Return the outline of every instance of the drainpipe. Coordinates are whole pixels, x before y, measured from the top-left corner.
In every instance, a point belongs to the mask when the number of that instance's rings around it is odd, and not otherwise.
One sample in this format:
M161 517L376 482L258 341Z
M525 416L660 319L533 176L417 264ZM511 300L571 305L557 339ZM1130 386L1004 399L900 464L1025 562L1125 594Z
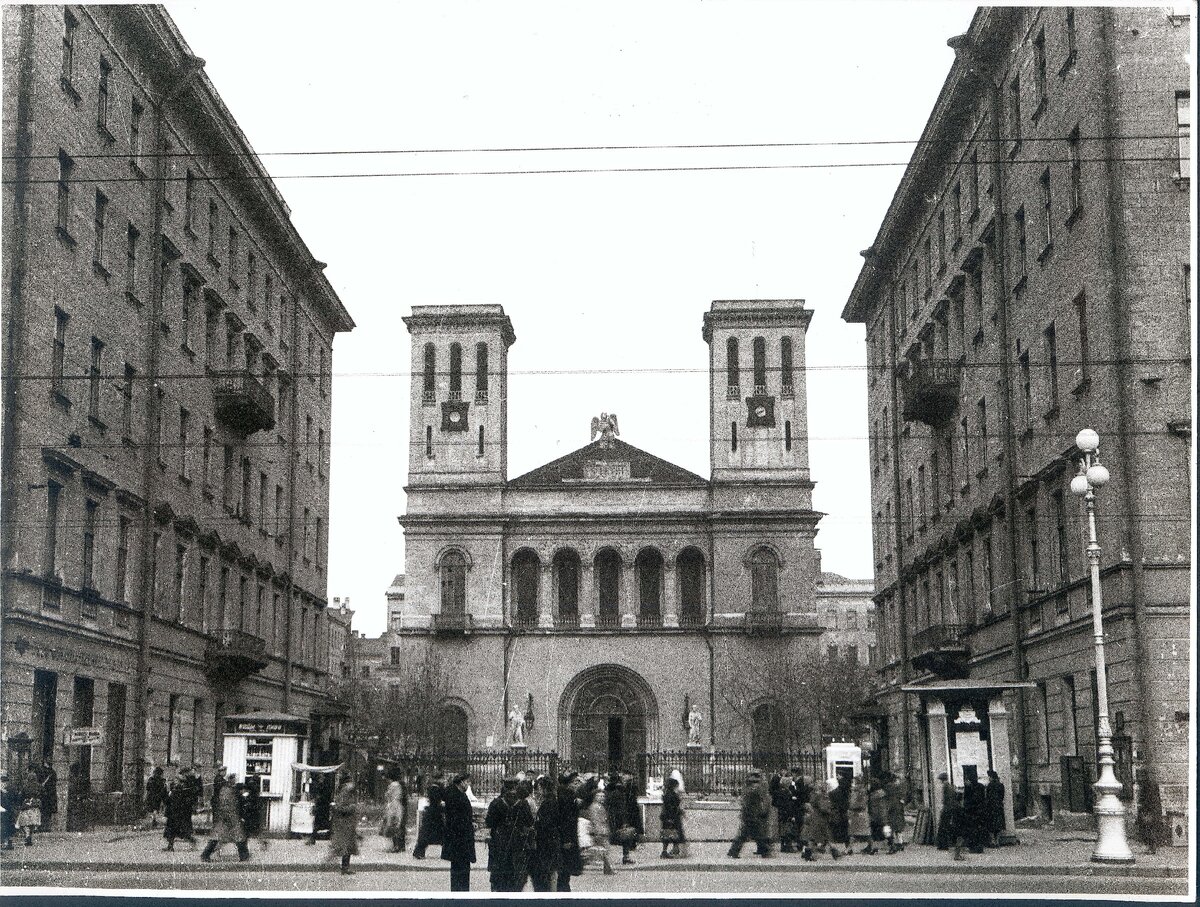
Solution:
M186 54L177 65L169 89L157 99L147 90L154 114L153 135L153 223L150 265L150 295L146 318L145 438L150 439L158 414L157 395L161 320L163 307L163 213L166 183L165 115L167 106L190 87L195 78L203 71L205 60ZM143 444L142 531L140 550L140 615L134 707L134 763L136 767L133 791L138 803L142 801L145 781L149 683L151 650L151 630L154 619L153 578L151 571L153 524L153 505L158 469L156 449L153 444Z
M289 407L289 429L290 447L288 460L289 492L286 571L284 670L281 710L285 713L290 713L292 688L293 636L292 629L295 598L295 531L297 506L296 495L298 460L300 455L298 434L299 340L299 321L300 315L299 294L288 293L289 302L280 305L291 305L291 315Z

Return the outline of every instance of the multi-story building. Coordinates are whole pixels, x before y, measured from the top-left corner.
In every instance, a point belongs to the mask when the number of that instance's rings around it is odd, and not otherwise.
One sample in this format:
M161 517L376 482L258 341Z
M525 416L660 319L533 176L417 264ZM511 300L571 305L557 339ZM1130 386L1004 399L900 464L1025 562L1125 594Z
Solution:
M822 654L829 659L847 658L864 666L877 667L876 610L874 599L874 584L872 580L850 579L838 574L823 571L818 578L816 589L819 619L823 630L819 643Z
M581 435L592 425L592 443L514 479L507 476L507 353L516 336L501 306L421 306L406 319L412 338L408 512L400 518L405 530L405 599L390 630L389 654L403 665L419 665L431 650L451 666L452 695L442 711L445 745L461 751L508 739L509 727L525 718L524 742L582 766L637 765L641 753L684 748L690 735L685 717L695 710L705 748L778 751L814 737L800 729L807 716L781 714L763 669L811 662L820 635L815 588L820 568L807 453L805 338L811 313L800 300L715 301L704 317L703 335L710 348L711 479L696 475L619 439L615 416L580 414Z
M336 596L332 600L332 607L326 611L329 624L328 641L329 648L328 661L330 678L335 681L352 677L355 660L354 636L351 625L355 613L350 607L350 597L341 598Z
M920 735L933 716L971 707L971 740L986 739L988 717L1004 722L1018 813L1087 810L1096 760L1097 698L1084 510L1068 487L1077 470L1076 432L1096 429L1113 481L1098 494L1110 714L1126 797L1143 777L1159 782L1168 810L1184 807L1188 771L1191 366L1189 350L1189 27L1185 16L1149 8L980 8L966 33L949 41L957 56L843 312L845 320L866 325L869 366L870 461L884 712L891 764L931 784ZM945 696L937 706L920 690L990 690L991 706Z
M290 219L289 209L174 23L161 6L29 6L4 9L4 136L3 727L8 760L52 761L69 787L68 824L75 804L139 791L151 765L219 761L224 715L260 709L308 717L326 693L329 667L324 646L332 341L354 324Z
M387 630L397 630L402 628L404 616L405 588L405 574L397 574L386 592Z

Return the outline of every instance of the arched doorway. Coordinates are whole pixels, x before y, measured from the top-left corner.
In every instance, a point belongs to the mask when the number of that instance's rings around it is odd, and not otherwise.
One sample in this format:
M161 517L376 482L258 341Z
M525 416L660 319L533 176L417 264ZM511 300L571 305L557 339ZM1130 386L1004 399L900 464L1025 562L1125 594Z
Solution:
M603 665L582 672L566 687L560 707L560 740L569 746L570 764L575 770L605 772L617 768L634 773L638 773L640 756L656 744L658 711L653 694L644 679L630 669L614 665Z

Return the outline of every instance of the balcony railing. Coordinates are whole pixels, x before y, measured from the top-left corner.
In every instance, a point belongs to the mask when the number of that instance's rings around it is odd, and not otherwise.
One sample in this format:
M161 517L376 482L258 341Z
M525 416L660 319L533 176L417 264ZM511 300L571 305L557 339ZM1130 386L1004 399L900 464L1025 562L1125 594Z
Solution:
M961 367L958 362L942 359L930 359L913 362L910 376L903 383L903 419L910 421L917 421L932 426L940 426L949 420L957 411L961 379Z
M661 613L653 612L639 613L637 617L637 626L645 628L658 628L662 626L663 622Z
M534 629L538 627L539 623L539 616L535 613L531 613L518 611L514 616L512 623L515 628L520 629Z
M705 624L705 615L701 612L697 612L683 611L679 617L679 626L685 628L691 628L700 627Z
M965 677L970 652L964 637L966 628L963 624L938 623L919 630L914 634L912 644L912 664L915 669L931 672L945 678Z
M736 400L740 398L740 386L736 384L729 384L727 387L727 399Z
M794 385L789 382L782 384L781 397L786 398L791 398L795 396L795 392Z
M275 402L273 396L262 381L246 369L214 372L216 412L217 417L241 434L251 434L258 431L272 429L275 425Z
M266 652L266 643L264 639L237 629L223 629L210 635L205 652L205 670L210 679L230 684L236 683L248 676L265 668L269 662Z
M436 390L423 390L422 395L422 405L427 405L431 406L436 404Z
M621 614L597 614L595 617L595 626L598 628L619 628L621 625Z
M484 389L477 389L475 392L474 401L476 405L488 405L488 391Z
M753 390L754 396L767 396L767 389L766 385L761 385L755 384Z
M783 629L783 613L775 611L749 611L744 614L744 627L747 632L754 634L772 635L781 633Z
M554 623L557 628L570 629L578 628L580 624L579 614L576 611L571 613L556 613L554 617Z
M465 635L471 632L473 628L472 615L465 613L440 613L433 615L433 629L435 633L442 635Z

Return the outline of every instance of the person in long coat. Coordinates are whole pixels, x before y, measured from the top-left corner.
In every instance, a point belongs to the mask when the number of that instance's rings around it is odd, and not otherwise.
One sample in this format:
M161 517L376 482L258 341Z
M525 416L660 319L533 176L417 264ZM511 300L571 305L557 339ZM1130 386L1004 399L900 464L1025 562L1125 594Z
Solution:
M888 813L887 796L882 778L876 777L870 781L868 788L868 811L870 823L871 837L872 842L885 840L883 830L888 823Z
M15 785L11 784L7 774L2 774L0 778L0 807L3 811L0 815L0 849L13 850L13 841L16 831L16 822L20 807L20 795Z
M511 806L504 830L508 837L509 883L508 892L522 892L529 877L529 867L536 844L535 820L529 800L531 793L531 785L526 781L519 781L515 790L515 799Z
M474 825L471 803L465 792L471 777L468 773L461 773L455 776L451 784L446 787L444 797L445 830L440 857L450 863L450 879L451 891L468 891L470 887L470 864L476 862L474 835Z
M836 785L829 793L830 807L830 825L831 839L834 845L840 844L846 846L848 853L852 851L850 844L849 821L851 778L843 773L836 778Z
M686 840L684 835L682 799L679 793L679 781L671 776L665 783L662 806L660 812L660 824L662 831L662 858L680 856L682 843Z
M349 869L351 857L359 853L357 825L358 815L358 808L355 783L351 780L346 780L339 788L332 802L330 820L330 857L340 858L340 870L342 874L352 874L353 870Z
M803 846L802 855L805 860L815 861L815 851L823 852L826 846L830 846L830 821L831 806L827 789L817 783L810 788L805 809L805 815L802 831ZM841 855L836 846L831 846L832 859L838 859Z
M861 852L865 854L873 854L877 852L873 842L869 811L869 795L862 774L854 776L851 786L848 802L848 831L849 839L853 842L866 842Z
M240 862L250 859L240 812L237 792L235 788L236 778L231 773L221 786L213 816L212 836L200 857L202 862L210 862L213 854L226 843L235 843Z
M799 817L796 812L795 793L795 782L791 772L786 769L782 769L772 776L770 784L771 801L776 811L781 853L792 853L796 851L799 834Z
M1140 782L1138 787L1136 827L1139 839L1147 846L1149 853L1154 854L1159 846L1168 843L1168 827L1164 820L1160 791L1156 782L1147 778Z
M608 808L610 788L604 785L599 778L591 778L577 790L580 815L579 849L583 863L599 861L605 875L615 874L609 858L608 847L612 833L612 822ZM585 826L589 830L586 836L583 830Z
M515 791L516 783L515 779L504 779L500 793L489 803L485 816L484 824L489 832L489 841L487 866L491 891L498 892L508 891L511 884L511 863L510 842L505 826L516 798Z
M33 832L42 825L41 808L41 787L36 774L32 769L27 771L20 786L20 808L16 820L16 827L24 831L24 842L26 846L32 846L33 840Z
M966 780L963 795L962 828L960 834L972 853L979 854L983 853L987 833L986 792L983 785L979 782L977 777L971 777Z
M164 849L168 851L174 850L174 843L177 838L187 841L195 847L195 841L192 818L194 805L193 788L186 775L181 775L172 782L168 789L165 810L164 832L163 836L167 843Z
M380 834L392 841L392 852L404 852L406 844L406 832L408 805L408 792L406 784L402 776L391 781L385 793L384 812Z
M444 840L444 817L443 802L445 794L445 786L441 780L435 778L426 789L426 806L419 812L417 835L413 853L414 858L423 859L430 844L442 845Z
M559 892L571 892L571 877L582 874L583 868L582 856L580 852L578 832L579 807L576 788L577 773L570 772L560 776L557 794L559 833L561 852L561 859L556 881L555 890Z
M765 858L770 856L770 846L768 831L770 801L767 789L761 774L753 771L747 778L740 802L739 830L731 845L727 855L732 858L739 858L742 847L749 840L753 839L756 844L756 853Z
M938 778L942 785L942 807L936 837L936 845L941 851L954 847L956 860L961 860L962 828L962 809L957 792L947 773L939 773Z
M157 828L159 812L165 807L168 790L162 766L157 766L153 771L145 786L145 792L144 811L151 816L151 828Z
M1005 787L998 774L993 769L987 772L988 780L985 791L986 830L990 846L999 846L1001 836L1005 830L1005 809L1004 805Z
M887 798L887 820L890 831L889 846L889 853L895 853L903 850L905 846L904 836L907 826L907 818L905 810L905 798L903 782L893 774L889 774L886 780L885 787Z
M534 892L548 892L552 890L552 876L559 871L562 861L562 852L559 825L559 811L554 779L548 776L541 776L536 780L535 791L537 807L534 819L534 835L535 847L529 863L529 870Z
M604 789L604 805L607 812L609 836L619 841L622 848L622 864L634 864L631 854L636 848L638 837L644 835L644 825L642 820L640 807L637 801L637 790L632 776L620 773L614 773L614 782Z
M239 800L242 810L243 822L247 838L258 838L263 849L267 846L266 838L262 837L266 816L266 809L261 797L262 782L260 777L254 774L246 775L244 783L239 786Z
M42 822L40 830L48 830L51 826L53 817L58 811L57 775L48 757L43 763L38 772L39 781L41 789L41 801L40 805Z

